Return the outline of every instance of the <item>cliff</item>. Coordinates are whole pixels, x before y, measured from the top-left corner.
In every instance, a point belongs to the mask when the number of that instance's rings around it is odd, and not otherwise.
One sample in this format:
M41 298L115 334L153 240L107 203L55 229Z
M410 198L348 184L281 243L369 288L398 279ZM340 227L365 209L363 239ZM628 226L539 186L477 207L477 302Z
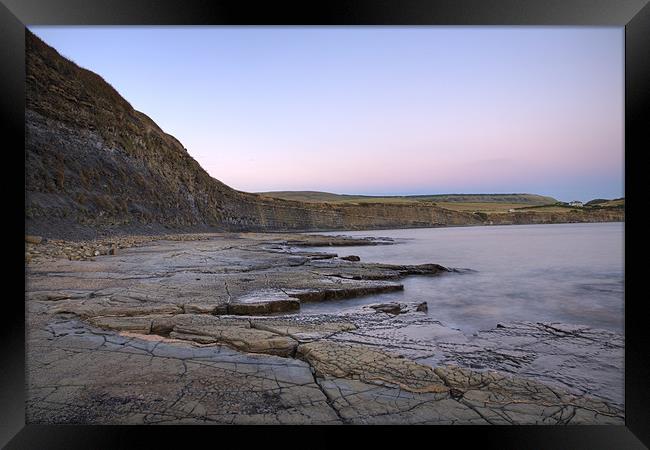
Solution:
M486 224L502 225L521 224L537 224L560 223L613 222L624 221L624 210L620 209L584 210L575 209L564 212L536 212L494 213L486 214L485 220Z
M425 201L414 204L375 203L355 205L305 202L278 199L237 191L211 177L189 154L179 141L163 131L146 115L136 110L113 88L98 75L73 63L26 30L26 135L25 144L26 184L25 215L27 232L48 237L82 239L111 234L156 233L175 231L300 231L415 227L483 224L486 219L474 213L449 210Z
M67 60L27 30L26 37L26 219L28 232L54 237L91 237L98 233L161 232L171 229L192 231L211 230L311 230L409 227L471 223L481 223L473 214L458 213L426 204L418 207L381 204L376 205L338 206L325 203L306 203L267 198L234 190L207 174L177 139L161 130L148 116L136 110L98 75Z

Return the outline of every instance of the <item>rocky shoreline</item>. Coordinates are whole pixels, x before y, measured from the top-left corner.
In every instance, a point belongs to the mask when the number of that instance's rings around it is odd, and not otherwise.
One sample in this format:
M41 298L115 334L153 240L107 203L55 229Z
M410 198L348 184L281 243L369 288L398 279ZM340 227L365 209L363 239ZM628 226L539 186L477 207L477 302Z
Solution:
M114 255L122 249L140 246L156 241L193 241L208 240L217 236L222 236L237 240L239 233L182 233L178 234L162 234L113 236L87 240L76 240L50 239L35 235L25 235L25 242L26 247L25 260L27 264L37 260L50 260L60 258L72 260L94 260L97 256ZM282 241L285 245L310 247L333 246L383 245L392 243L392 239L388 238L378 239L363 238L323 237L316 235L301 235L281 233L273 234L279 241L288 236L287 240ZM255 240L256 233L246 233L247 238Z
M352 424L623 424L623 337L615 333L573 325L527 322L506 324L469 336L436 320L433 305L406 302L368 305L338 314L300 314L300 304L403 289L400 280L406 276L460 276L460 270L434 264L400 265L367 263L345 252L345 245L390 245L391 240L290 234L222 233L158 237L129 237L73 243L58 241L28 242L26 253L33 255L26 267L28 423L165 424L171 423ZM326 252L300 251L302 247L327 246Z

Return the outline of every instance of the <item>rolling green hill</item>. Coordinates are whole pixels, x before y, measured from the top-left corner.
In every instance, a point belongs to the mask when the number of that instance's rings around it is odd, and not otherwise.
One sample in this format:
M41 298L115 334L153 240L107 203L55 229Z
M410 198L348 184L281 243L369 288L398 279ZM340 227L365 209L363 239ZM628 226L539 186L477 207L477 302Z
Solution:
M269 197L307 202L350 203L399 203L434 202L445 208L445 204L456 203L481 204L488 203L511 207L544 205L558 203L555 198L533 194L518 193L510 194L442 194L398 196L374 196L337 194L313 191L275 191L259 193L264 196Z

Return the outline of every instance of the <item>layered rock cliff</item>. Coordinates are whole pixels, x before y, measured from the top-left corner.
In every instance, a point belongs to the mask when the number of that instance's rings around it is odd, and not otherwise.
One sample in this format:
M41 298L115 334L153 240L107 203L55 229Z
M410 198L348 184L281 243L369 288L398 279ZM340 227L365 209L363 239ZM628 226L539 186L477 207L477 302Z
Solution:
M172 228L178 230L315 230L408 227L481 223L481 219L472 214L451 211L431 205L407 206L384 204L350 206L307 203L268 198L234 190L207 174L177 139L161 130L149 117L133 108L123 97L97 74L77 66L26 30L26 224L29 232L54 237L91 237L97 233L159 232Z
M162 131L148 116L134 109L121 95L97 74L77 66L26 30L26 196L25 213L27 233L49 237L83 239L112 234L153 233L176 231L300 231L421 227L499 223L544 223L560 221L589 221L622 220L622 212L615 218L579 214L567 220L542 214L489 217L484 214L454 211L424 201L413 204L380 203L350 204L315 203L278 199L237 191L211 177L189 154L178 140Z
M485 214L485 223L491 225L540 224L557 223L614 222L624 221L624 209L612 209L590 210L571 209L565 212L545 212L519 211L512 213L493 213Z

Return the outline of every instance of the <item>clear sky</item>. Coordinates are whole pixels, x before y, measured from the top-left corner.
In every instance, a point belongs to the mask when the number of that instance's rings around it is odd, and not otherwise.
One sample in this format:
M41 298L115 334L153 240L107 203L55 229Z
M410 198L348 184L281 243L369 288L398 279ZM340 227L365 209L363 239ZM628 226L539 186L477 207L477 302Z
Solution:
M33 32L76 63L101 75L135 107L152 118L163 130L177 137L210 175L239 190L252 192L275 190L313 190L357 194L496 193L526 192L550 195L564 201L624 196L624 28L512 27L30 27Z

